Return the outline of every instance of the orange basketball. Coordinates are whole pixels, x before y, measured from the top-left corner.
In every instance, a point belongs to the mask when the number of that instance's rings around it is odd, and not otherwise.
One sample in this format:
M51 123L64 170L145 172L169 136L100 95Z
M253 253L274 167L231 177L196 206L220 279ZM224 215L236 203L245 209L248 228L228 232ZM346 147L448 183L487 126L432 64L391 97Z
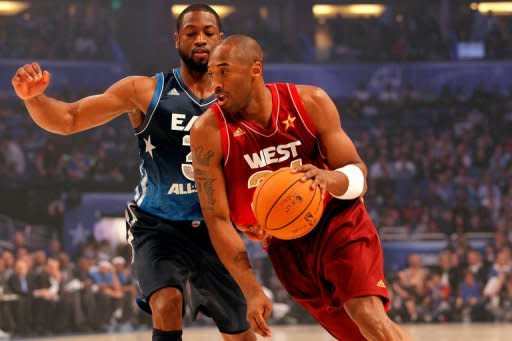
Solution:
M271 173L263 179L254 192L252 203L252 208L258 224L264 228L268 234L280 239L289 240L298 238L303 236L310 232L317 224L321 217L324 207L320 189L319 188L311 189L312 180L304 182L300 180L304 173L293 173L289 167L285 167Z

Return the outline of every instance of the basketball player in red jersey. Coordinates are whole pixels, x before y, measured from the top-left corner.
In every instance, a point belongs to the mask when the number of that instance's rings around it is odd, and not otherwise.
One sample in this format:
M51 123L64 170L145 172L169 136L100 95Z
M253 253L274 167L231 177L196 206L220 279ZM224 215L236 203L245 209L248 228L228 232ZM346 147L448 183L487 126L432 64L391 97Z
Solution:
M304 173L303 180L312 179L313 187L319 186L325 195L326 206L322 218L314 230L302 238L286 241L273 238L268 240L267 251L279 279L290 295L300 304L328 331L337 339L346 341L375 340L397 341L411 339L402 329L388 318L385 310L390 301L384 280L382 251L377 233L361 199L366 189L366 168L351 140L342 129L338 112L333 102L323 90L317 87L282 83L265 84L263 77L263 52L258 43L250 37L237 35L225 39L213 52L209 61L209 70L217 96L217 103L197 120L191 132L192 157L199 197L212 242L218 254L241 288L247 300L249 321L258 333L268 336L270 332L267 322L271 307L268 298L262 294L250 265L244 243L232 226L232 221L240 230L248 232L253 237L261 234L251 209L252 194L259 180L270 172L286 166L296 167L296 171Z

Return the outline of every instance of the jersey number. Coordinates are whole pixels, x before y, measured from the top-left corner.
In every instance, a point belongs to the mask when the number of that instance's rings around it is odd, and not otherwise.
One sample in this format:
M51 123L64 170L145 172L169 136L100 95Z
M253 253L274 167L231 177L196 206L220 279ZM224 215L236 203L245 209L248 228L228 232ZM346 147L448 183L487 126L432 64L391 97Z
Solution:
M248 180L248 189L253 188L258 186L265 177L273 172L274 171L268 170L262 170L252 174ZM296 159L298 160L293 160L290 164L290 168L297 168L302 166L302 160L300 159Z
M251 175L248 181L248 188L252 188L257 187L262 180L268 175L273 172L269 170L262 170L264 171L259 171ZM194 181L194 174L192 164L191 166L192 160L192 152L189 152L186 157L186 163L181 165L183 175L190 181ZM290 164L290 168L296 168L302 166L302 159L293 160ZM182 146L190 146L190 135L185 135L182 140Z
M192 152L189 152L186 157L186 162L188 162L181 165L183 175L190 181L194 181L194 174L192 164L191 166L192 160ZM190 146L190 135L184 135L182 141L182 145L185 146Z

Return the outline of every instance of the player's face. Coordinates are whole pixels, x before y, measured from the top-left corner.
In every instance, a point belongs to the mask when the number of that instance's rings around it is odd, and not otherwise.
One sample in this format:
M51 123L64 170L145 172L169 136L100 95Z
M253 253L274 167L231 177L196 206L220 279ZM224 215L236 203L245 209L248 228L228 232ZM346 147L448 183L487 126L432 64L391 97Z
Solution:
M187 13L183 16L183 20L181 26L175 36L176 47L182 60L191 71L200 72L205 73L207 69L210 52L219 43L222 38L222 34L219 30L215 16L211 13L204 11L193 11Z
M253 80L251 77L251 66L237 63L229 55L229 51L225 51L221 52L217 49L210 59L208 67L208 72L212 80L217 98L217 103L225 112L234 113L240 112L247 106L251 99Z

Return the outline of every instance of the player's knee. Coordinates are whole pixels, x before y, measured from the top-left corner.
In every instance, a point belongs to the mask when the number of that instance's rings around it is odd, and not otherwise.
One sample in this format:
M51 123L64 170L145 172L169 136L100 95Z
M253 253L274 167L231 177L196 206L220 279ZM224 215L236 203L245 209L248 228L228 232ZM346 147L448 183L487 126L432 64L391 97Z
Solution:
M344 306L345 309L353 321L356 323L363 333L366 331L370 331L374 334L385 334L385 331L391 321L386 314L381 300L378 297L370 296L369 297L353 298L347 301Z
M178 289L174 288L165 288L159 290L150 296L150 304L153 315L165 316L169 318L176 315L181 316L182 312L182 308L183 300L182 293Z

